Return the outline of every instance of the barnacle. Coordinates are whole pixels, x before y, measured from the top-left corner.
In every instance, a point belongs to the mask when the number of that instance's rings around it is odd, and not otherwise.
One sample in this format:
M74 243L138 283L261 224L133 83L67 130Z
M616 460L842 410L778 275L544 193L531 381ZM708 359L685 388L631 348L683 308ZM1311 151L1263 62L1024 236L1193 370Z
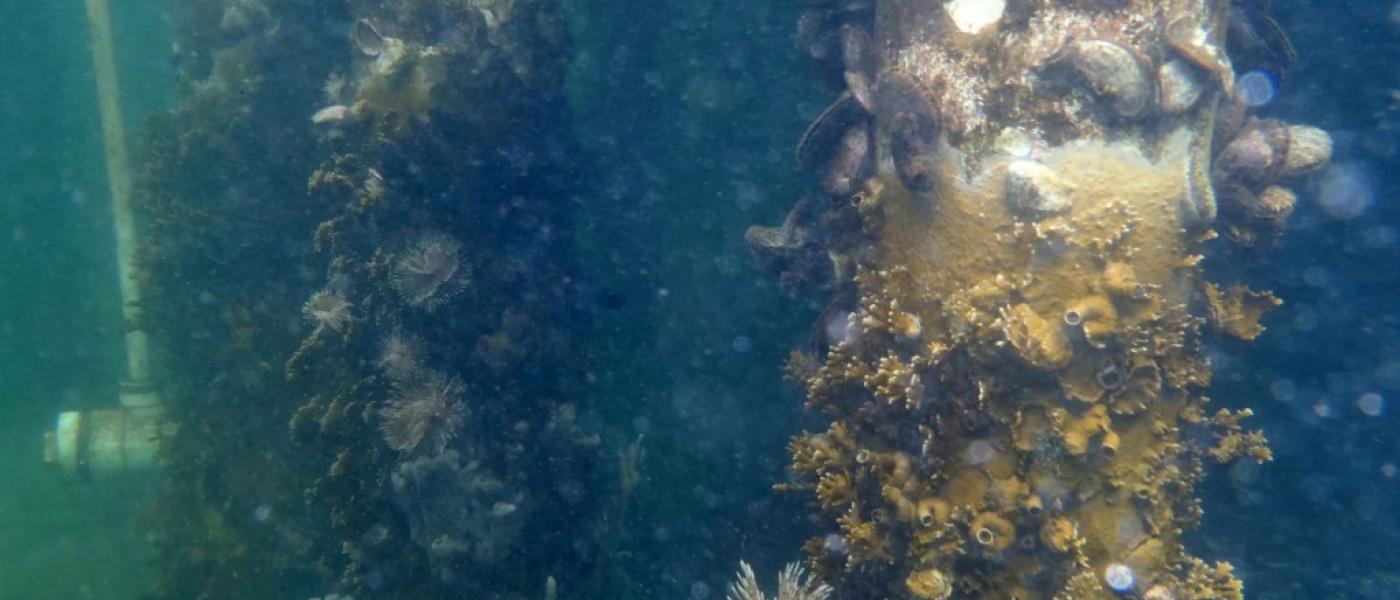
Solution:
M999 552L1010 547L1015 540L1015 529L1010 521L993 512L987 511L979 514L969 526L972 538L980 547L989 552Z

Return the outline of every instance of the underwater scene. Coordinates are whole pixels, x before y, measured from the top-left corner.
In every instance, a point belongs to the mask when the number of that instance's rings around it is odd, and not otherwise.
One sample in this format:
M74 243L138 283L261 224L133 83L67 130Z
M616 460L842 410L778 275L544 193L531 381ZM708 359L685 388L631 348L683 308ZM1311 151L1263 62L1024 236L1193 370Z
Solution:
M1370 0L110 0L24 2L0 2L0 401L0 599L157 600L1272 600L1400 600L1400 184L1400 1Z

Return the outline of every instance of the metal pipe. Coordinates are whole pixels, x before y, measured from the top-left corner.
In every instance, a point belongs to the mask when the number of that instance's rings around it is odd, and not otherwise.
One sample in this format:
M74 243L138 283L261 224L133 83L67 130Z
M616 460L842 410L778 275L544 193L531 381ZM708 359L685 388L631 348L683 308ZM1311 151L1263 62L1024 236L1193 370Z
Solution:
M102 126L108 184L111 200L125 337L126 371L119 390L120 408L112 409L62 412L58 415L54 430L45 434L45 461L60 467L66 473L85 480L146 471L156 465L159 442L169 423L151 378L148 339L140 317L141 297L135 262L138 235L131 204L131 186L110 16L106 0L86 0L90 39Z
M125 383L139 385L149 382L150 376L148 340L140 319L141 294L136 275L135 256L137 241L136 225L131 206L131 188L112 31L107 0L86 0L92 54L102 124L108 184L111 200L125 334L127 370ZM147 403L155 401L151 394L137 394L130 398L123 392L123 404L133 401Z

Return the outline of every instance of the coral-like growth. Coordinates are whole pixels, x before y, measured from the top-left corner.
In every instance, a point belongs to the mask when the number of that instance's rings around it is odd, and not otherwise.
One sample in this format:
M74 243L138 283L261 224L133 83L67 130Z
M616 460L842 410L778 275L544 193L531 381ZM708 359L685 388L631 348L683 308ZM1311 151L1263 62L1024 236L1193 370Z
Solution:
M458 378L430 371L426 376L406 382L397 383L388 404L380 411L381 423L380 428L386 442L391 448L408 453L426 446L439 453L457 433L467 413L467 409L461 400L463 384Z
M462 255L461 243L449 235L434 231L424 233L399 255L394 261L391 274L392 285L406 304L431 312L447 303L471 283L472 267Z
M800 563L793 562L787 565L779 575L777 596L773 600L825 600L833 593L831 588L805 576L804 570ZM736 580L730 584L725 600L768 600L758 584L752 567L746 561L741 561Z
M332 289L324 289L315 293L303 306L303 314L307 320L316 324L318 329L328 328L340 332L352 319L351 311L352 305L340 292Z

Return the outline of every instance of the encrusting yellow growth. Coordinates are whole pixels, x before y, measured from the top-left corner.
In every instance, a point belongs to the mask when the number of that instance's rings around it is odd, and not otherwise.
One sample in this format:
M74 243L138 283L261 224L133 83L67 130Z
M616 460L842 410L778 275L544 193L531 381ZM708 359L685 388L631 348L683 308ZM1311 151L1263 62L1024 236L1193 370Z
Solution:
M1236 207L1217 208L1216 187L1227 179L1260 189L1325 161L1326 139L1294 169L1248 172L1243 157L1212 174L1213 138L1291 129L1239 124L1240 107L1230 101L1231 66L1221 50L1229 2L1207 0L1054 3L1014 1L973 30L958 29L974 21L943 13L963 4L916 0L876 0L871 15L879 66L847 61L845 81L868 117L853 118L846 95L842 123L819 122L803 144L810 155L822 139L841 139L822 128L842 126L872 139L867 163L837 154L831 170L871 164L853 193L831 193L829 248L840 289L827 315L850 315L822 325L830 345L814 359L801 354L789 363L789 377L804 386L808 405L833 419L826 432L803 434L792 441L792 480L779 489L813 491L821 513L844 542L835 545L825 533L805 546L816 572L840 593L858 592L861 597L1075 600L1132 596L1157 600L1240 599L1243 588L1226 563L1210 566L1186 553L1179 536L1199 522L1201 509L1193 494L1205 460L1271 459L1263 434L1242 429L1249 411L1206 413L1204 391L1211 378L1201 339L1214 331L1249 340L1261 333L1260 317L1279 302L1272 294L1206 283L1200 262ZM846 52L865 50L866 34L842 29ZM1191 89L1182 90L1181 72L1193 73ZM1235 113L1230 124L1216 118L1228 108Z
M1213 284L1206 284L1205 292L1212 324L1220 330L1234 337L1244 340L1253 340L1265 329L1259 322L1266 312L1282 304L1281 300L1269 292L1256 292L1243 285L1236 285L1224 290Z

